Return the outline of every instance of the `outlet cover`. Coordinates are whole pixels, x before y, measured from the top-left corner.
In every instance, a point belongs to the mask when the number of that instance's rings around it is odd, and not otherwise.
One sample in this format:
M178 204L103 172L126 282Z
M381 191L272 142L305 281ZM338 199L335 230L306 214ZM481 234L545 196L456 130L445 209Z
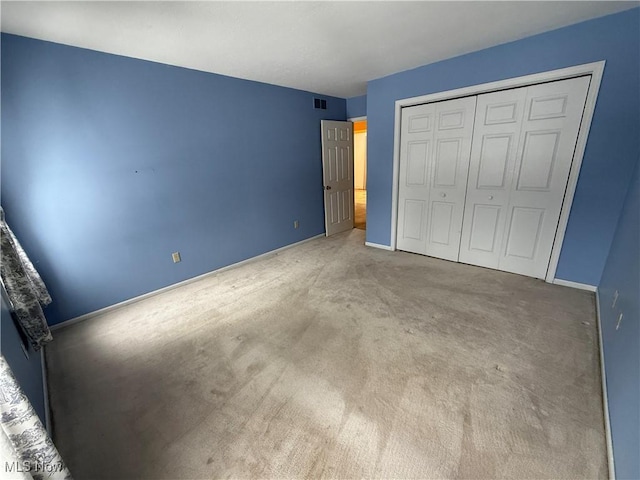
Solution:
M177 263L181 261L181 257L179 252L176 252L172 253L172 258L174 263Z
M300 221L296 220L292 223L294 224L294 229L298 229L299 227L299 222Z

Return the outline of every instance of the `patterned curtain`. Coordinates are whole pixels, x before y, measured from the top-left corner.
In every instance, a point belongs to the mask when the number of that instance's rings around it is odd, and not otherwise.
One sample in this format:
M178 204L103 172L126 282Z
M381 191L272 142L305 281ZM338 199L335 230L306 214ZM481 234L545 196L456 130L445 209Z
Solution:
M41 346L52 340L51 334L42 307L51 303L51 298L44 283L6 222L3 210L0 206L1 252L2 257L0 267L1 278L11 304L12 309L35 350L39 350Z
M17 382L4 357L0 354L0 458L4 462L0 467L0 478L15 479L54 480L72 480L71 475L26 396Z

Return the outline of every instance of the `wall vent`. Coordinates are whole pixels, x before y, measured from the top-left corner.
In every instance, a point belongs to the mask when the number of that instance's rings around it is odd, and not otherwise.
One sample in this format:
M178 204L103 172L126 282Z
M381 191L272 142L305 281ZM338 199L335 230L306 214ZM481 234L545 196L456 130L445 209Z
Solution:
M327 103L325 99L315 98L314 99L314 108L317 109L321 109L326 110L327 108Z

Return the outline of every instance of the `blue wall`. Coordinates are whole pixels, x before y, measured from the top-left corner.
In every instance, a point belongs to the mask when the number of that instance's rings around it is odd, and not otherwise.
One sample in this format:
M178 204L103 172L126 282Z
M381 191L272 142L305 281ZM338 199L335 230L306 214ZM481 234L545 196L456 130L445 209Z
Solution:
M639 159L617 228L598 291L600 303L601 321L609 406L617 479L640 479L640 291L640 161ZM615 308L612 308L613 298L616 289L620 293ZM620 312L624 314L619 330L615 329Z
M607 62L585 155L557 271L557 278L598 286L624 200L624 193L640 150L639 132L640 128L640 8L626 11L422 67L369 82L367 91L368 155L367 241L390 246L394 117L394 104L396 100L603 60Z
M43 375L41 363L41 352L35 352L29 344L26 345L28 358L25 354L21 346L22 341L16 323L13 321L5 294L4 289L0 287L1 293L0 332L0 351L5 358L18 382L44 425L46 425L44 392L43 383Z
M367 107L366 109L367 95L363 95L361 96L348 98L346 101L347 118L353 118L362 117L367 115Z
M54 301L46 312L51 325L322 233L324 228L320 134L320 119L346 120L346 100L327 96L328 110L314 110L312 93L3 34L2 43L2 203L9 223L49 287ZM180 251L183 262L173 265L170 253ZM293 221L298 219L300 227L295 231Z

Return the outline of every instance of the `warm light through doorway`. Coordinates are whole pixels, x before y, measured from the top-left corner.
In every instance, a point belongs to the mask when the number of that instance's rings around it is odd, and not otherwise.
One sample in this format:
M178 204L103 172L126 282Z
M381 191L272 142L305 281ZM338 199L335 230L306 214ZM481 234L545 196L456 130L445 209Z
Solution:
M353 127L354 133L354 201L355 205L354 226L361 229L366 229L366 185L367 171L366 158L367 136L367 120L354 121Z

